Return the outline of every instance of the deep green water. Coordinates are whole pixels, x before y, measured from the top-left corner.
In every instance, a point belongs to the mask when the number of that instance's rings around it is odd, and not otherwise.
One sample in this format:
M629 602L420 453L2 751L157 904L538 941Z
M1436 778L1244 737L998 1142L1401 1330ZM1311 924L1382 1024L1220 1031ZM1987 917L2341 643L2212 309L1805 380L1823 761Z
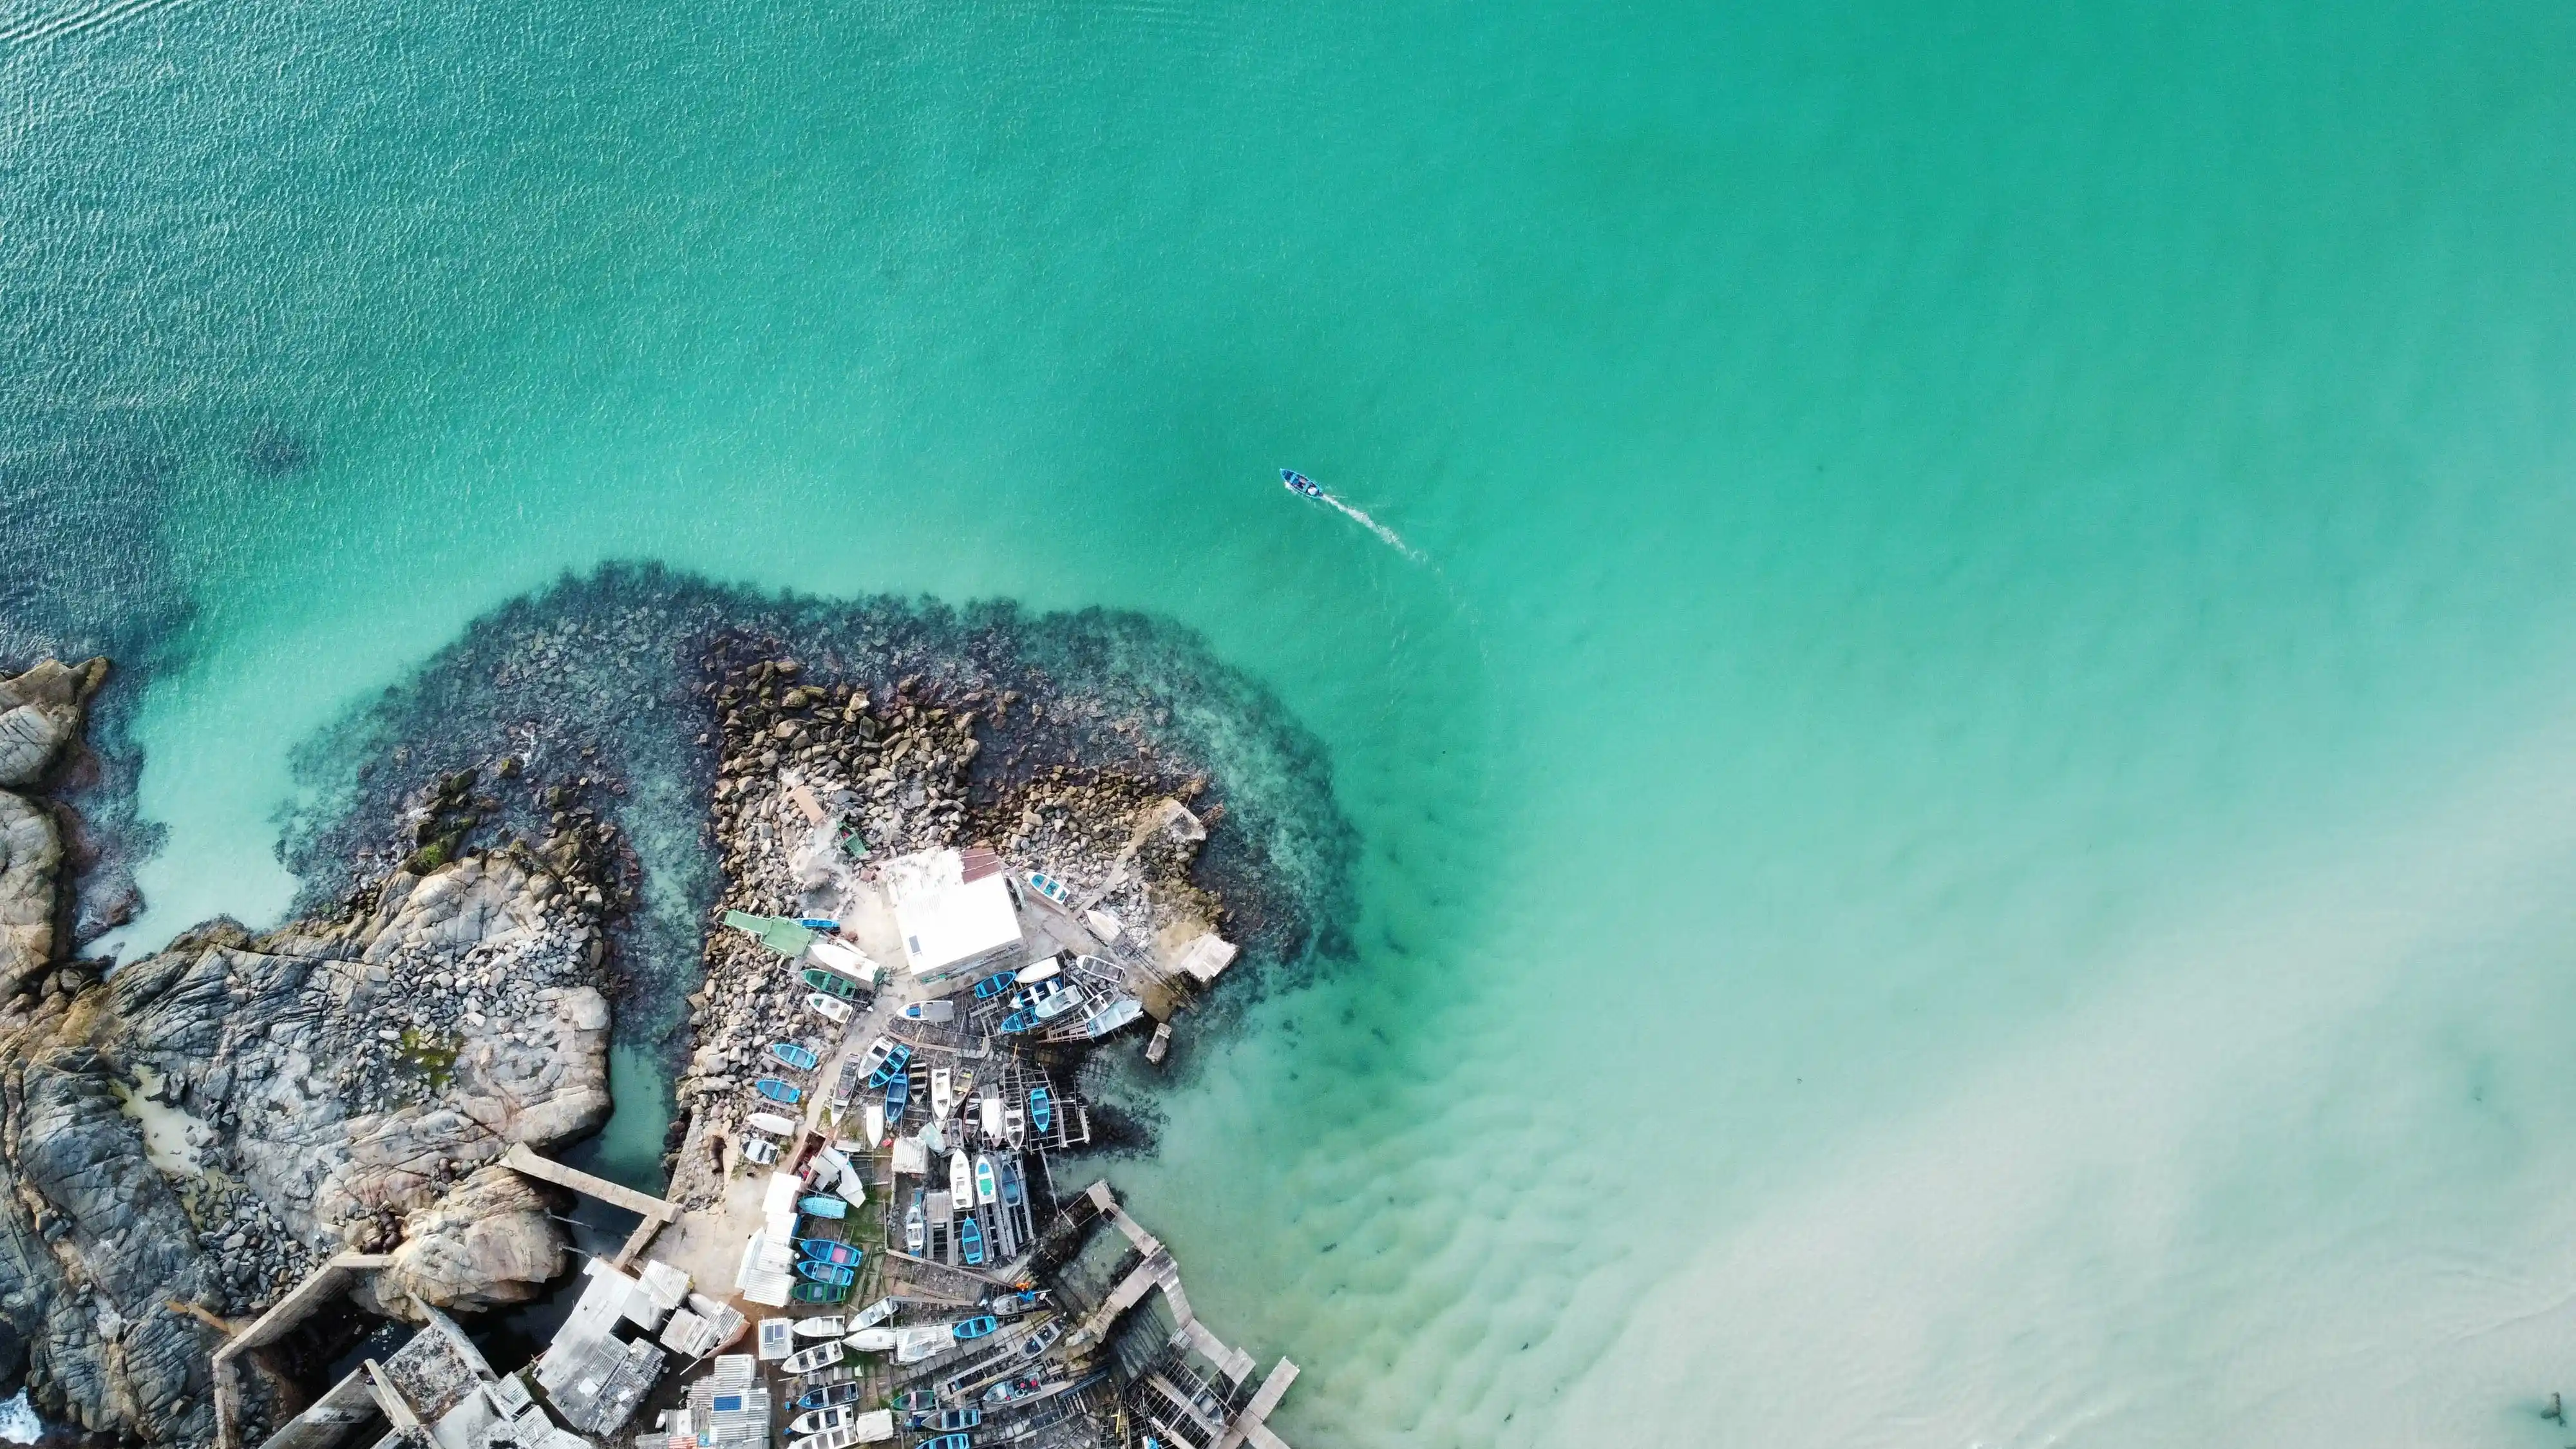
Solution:
M135 945L217 910L273 916L292 888L270 857L293 749L511 595L607 559L658 559L729 582L1156 611L1267 683L1332 750L1337 791L1366 840L1354 966L1267 1005L1169 1108L1165 1154L1116 1173L1189 1264L1193 1303L1226 1334L1307 1367L1279 1425L1297 1445L2556 1445L2537 1404L2576 1377L2576 421L2576 13L2561 5L1355 5L276 7L196 0L1 34L0 299L0 639L112 643L142 664L143 812L168 826ZM1298 465L1403 533L1419 564L1271 481Z

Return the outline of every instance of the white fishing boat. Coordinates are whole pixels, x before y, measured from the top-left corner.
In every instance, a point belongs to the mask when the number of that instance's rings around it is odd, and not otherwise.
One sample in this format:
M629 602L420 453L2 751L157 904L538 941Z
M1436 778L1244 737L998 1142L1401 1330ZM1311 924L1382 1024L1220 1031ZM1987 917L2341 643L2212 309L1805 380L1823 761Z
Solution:
M811 1010L833 1024L843 1024L849 1020L852 1008L847 1004L819 991L806 994L805 1001Z
M791 1435L809 1435L851 1428L858 1412L847 1405L810 1411L800 1414L789 1422L787 1429Z
M860 1442L856 1428L839 1428L820 1433L789 1439L787 1449L847 1449Z
M950 1162L950 1184L951 1202L962 1208L975 1202L974 1172L971 1163L965 1151L959 1150L952 1155Z
M889 1295L871 1304L850 1321L852 1330L869 1328L890 1321L897 1310L897 1301Z
M882 1353L895 1350L898 1340L897 1330L890 1327L877 1326L859 1329L846 1335L843 1341L851 1351L864 1353Z
M1029 985L1053 978L1060 974L1061 968L1059 957L1050 955L1021 969L1016 975L1015 980L1019 985Z
M843 1318L839 1314L793 1321L793 1332L796 1336L812 1338L841 1337L846 1331Z
M978 1205L989 1205L995 1203L998 1197L998 1180L990 1154L978 1154L974 1164L974 1180L975 1200Z
M905 1217L906 1251L917 1257L923 1253L926 1245L926 1225L922 1192L917 1189Z
M945 1121L954 1105L952 1072L946 1068L933 1069L930 1075L932 1113L935 1120Z
M1018 1151L1024 1146L1026 1133L1026 1114L1018 1100L1014 1099L1004 1103L1004 1138L1011 1150Z
M836 1339L793 1353L780 1363L780 1371L791 1375L809 1373L841 1363L844 1353L843 1344Z
M863 1127L868 1144L872 1147L885 1139L885 1111L882 1101L878 1099L870 1099L865 1105L863 1117Z
M1143 1014L1142 1003L1135 998L1122 997L1104 1006L1085 1019L1082 1025L1084 1037L1096 1039L1108 1035L1138 1020Z
M978 1100L980 1123L984 1136L991 1141L1003 1140L1005 1133L1004 1107L998 1094L988 1087L983 1095Z
M792 1137L800 1130L797 1122L781 1115L767 1112L754 1112L745 1119L747 1127L779 1137Z

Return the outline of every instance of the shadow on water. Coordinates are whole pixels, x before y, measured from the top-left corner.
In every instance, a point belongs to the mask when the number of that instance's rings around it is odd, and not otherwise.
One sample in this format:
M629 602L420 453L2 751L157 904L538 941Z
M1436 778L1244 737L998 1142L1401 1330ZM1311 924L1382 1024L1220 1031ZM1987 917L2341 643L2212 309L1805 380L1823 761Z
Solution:
M954 605L889 597L827 600L725 587L654 565L613 565L518 598L485 615L408 679L297 747L293 762L308 803L288 822L280 854L302 883L301 911L323 912L415 849L402 815L429 780L514 757L526 766L518 788L478 798L477 841L541 837L549 827L542 781L577 786L629 851L634 906L613 921L612 1118L598 1135L565 1153L565 1160L627 1185L658 1192L672 1128L671 1085L689 1049L686 998L702 978L702 930L720 885L707 811L715 776L717 719L703 689L718 658L789 654L820 674L886 692L907 676L938 692L1014 690L1047 708L1009 725L1011 749L987 748L973 770L1004 771L1007 754L1091 764L1171 781L1205 779L1200 808L1225 810L1196 866L1202 882L1228 904L1227 930L1260 969L1237 972L1199 1032L1227 1030L1249 1001L1350 958L1336 923L1347 919L1357 835L1333 799L1326 751L1259 682L1218 660L1199 635L1167 620L1100 610L1034 615L1007 601Z

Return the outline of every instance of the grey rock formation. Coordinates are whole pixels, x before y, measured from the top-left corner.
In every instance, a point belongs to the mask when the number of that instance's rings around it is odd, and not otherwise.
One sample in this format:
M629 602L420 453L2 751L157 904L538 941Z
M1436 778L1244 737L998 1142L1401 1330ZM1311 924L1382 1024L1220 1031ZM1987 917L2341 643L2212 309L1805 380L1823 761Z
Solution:
M469 1310L528 1299L562 1267L565 1242L538 1189L492 1163L517 1142L543 1150L593 1129L607 1114L608 1004L599 990L597 899L576 853L475 855L379 882L371 909L340 922L301 922L261 937L217 921L98 981L83 964L58 962L52 932L62 851L44 805L0 791L0 1378L24 1368L35 1404L50 1418L133 1443L203 1443L212 1440L210 1355L227 1334L345 1245L393 1255L358 1294L389 1312L422 1318L415 1304ZM10 778L42 778L66 740L57 727L101 669L41 669L1 686Z
M86 700L106 676L107 661L95 659L76 667L46 660L18 677L0 681L0 786L20 788L36 785L48 771L63 747L79 734Z

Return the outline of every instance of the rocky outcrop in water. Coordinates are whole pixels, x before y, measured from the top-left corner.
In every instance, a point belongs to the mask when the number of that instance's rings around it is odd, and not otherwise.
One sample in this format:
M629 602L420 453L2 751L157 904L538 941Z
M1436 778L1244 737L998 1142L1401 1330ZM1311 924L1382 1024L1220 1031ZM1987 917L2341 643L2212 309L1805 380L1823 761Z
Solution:
M139 1442L204 1442L212 1436L208 1357L226 1333L344 1246L392 1254L358 1296L389 1314L418 1316L414 1303L469 1310L527 1299L561 1269L565 1244L540 1191L492 1163L516 1142L543 1149L590 1132L607 1114L608 1003L598 986L602 963L593 842L567 837L445 859L426 851L371 886L344 919L305 921L260 936L218 921L101 980L92 963L60 961L45 930L64 889L50 815L41 802L0 794L11 832L6 873L32 901L12 914L0 1011L0 1372L23 1370L40 1410L90 1431ZM29 723L8 737L61 751L100 672L40 670L13 683ZM276 1387L253 1380L253 1415Z

